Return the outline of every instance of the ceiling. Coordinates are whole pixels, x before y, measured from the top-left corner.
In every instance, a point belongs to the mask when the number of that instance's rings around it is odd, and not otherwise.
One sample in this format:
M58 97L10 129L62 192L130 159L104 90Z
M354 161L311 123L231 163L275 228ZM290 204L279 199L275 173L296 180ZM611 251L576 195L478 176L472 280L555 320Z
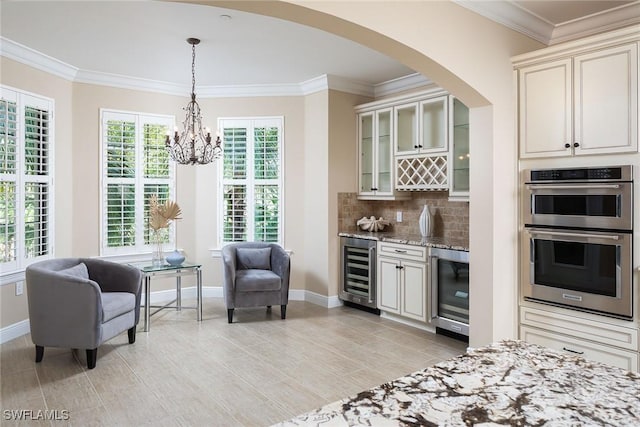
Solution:
M281 90L289 85L299 85L323 75L336 76L342 79L371 87L408 76L416 77L414 71L386 56L368 48L323 31L279 19L210 6L159 1L0 1L1 54L25 62L55 62L77 81L113 81L133 80L137 86L162 84L167 92L183 93L191 85L191 48L185 38L197 37L203 40L196 48L196 81L198 86L223 91L229 88L271 88ZM640 22L640 1L510 1L456 0L457 4L548 44L604 29ZM179 23L190 22L189 28Z

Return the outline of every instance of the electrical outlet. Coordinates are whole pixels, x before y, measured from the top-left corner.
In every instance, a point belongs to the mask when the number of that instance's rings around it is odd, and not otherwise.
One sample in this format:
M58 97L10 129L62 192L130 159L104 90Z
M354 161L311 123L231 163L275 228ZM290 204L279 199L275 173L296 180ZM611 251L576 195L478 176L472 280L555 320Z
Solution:
M24 290L23 287L24 287L24 283L23 281L19 281L15 283L15 295L18 296L22 295Z
M400 223L401 222L403 221L403 215L402 211L397 211L396 214L396 222Z

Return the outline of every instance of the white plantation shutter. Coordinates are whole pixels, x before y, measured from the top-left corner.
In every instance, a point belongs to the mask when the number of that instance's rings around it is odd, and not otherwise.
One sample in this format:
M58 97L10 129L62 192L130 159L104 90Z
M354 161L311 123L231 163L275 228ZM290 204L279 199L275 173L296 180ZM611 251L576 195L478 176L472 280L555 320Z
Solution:
M53 256L53 142L54 128L53 113L54 105L53 100L2 86L0 100L0 266L3 273L11 273L22 269L33 262Z
M160 204L168 199L175 199L174 167L170 160L164 144L165 136L173 126L174 118L170 116L160 116L101 109L102 171L103 180L102 191L102 255L123 254L131 254L150 251L148 219L149 199L152 194L157 194ZM174 232L168 232L164 237L166 242L173 242Z
M219 193L219 204L222 208L219 218L219 243L242 241L259 241L283 243L282 228L283 184L282 175L283 131L282 118L249 118L247 119L219 119L219 125L223 138L223 164L220 170L219 182L221 186Z

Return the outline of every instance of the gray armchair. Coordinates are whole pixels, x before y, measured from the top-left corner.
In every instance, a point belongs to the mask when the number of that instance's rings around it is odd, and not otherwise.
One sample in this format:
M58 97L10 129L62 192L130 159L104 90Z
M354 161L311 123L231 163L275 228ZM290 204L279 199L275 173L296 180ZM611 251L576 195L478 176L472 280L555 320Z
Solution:
M290 269L290 261L289 256L281 246L272 243L252 242L242 242L225 245L222 250L223 272L223 293L228 316L228 323L232 323L234 309L238 307L253 307L266 306L269 310L272 305L281 305L281 318L285 319L288 300Z
M127 329L129 343L135 343L136 326L139 321L142 274L138 269L129 266L97 259L83 258L65 258L38 262L26 267L26 280L31 337L36 349L36 363L42 362L45 347L57 347L86 350L88 369L93 369L96 364L98 346Z

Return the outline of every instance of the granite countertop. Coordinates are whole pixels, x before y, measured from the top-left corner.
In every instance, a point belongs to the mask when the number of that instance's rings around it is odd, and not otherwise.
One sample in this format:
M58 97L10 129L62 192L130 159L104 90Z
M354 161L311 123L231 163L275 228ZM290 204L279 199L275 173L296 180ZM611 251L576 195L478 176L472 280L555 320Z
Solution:
M468 241L456 239L446 239L442 237L424 237L419 234L407 234L397 233L392 231L388 232L372 232L364 231L354 227L349 229L340 231L338 235L342 237L349 237L373 240L419 246L434 247L439 248L469 251Z
M294 426L352 426L356 425L391 426L464 426L479 424L523 426L581 426L590 425L623 426L640 425L640 374L565 354L521 341L507 340L488 346L470 350L465 354L331 404L276 425L283 427Z

